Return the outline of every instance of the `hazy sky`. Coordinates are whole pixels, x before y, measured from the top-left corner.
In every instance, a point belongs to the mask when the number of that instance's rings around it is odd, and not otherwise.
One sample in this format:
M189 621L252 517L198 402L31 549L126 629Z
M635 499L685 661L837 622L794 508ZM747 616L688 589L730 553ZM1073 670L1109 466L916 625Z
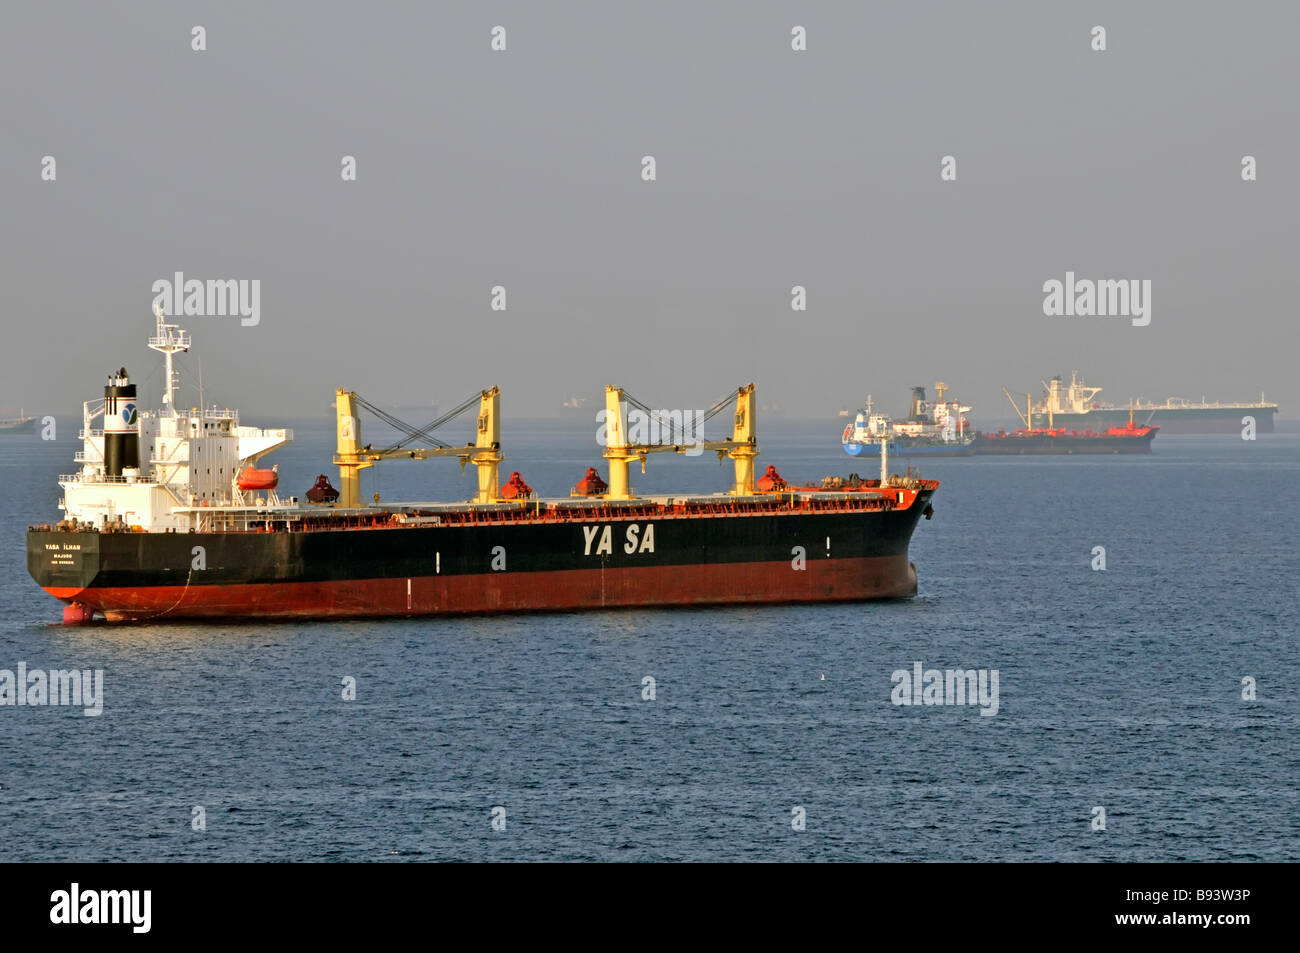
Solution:
M871 394L901 413L909 385L944 380L979 413L1007 417L1001 384L1021 393L1075 367L1112 397L1247 399L1266 389L1288 418L1300 405L1296 366L1297 178L1300 3L761 2L33 3L7 6L0 36L0 261L5 317L0 407L63 413L100 394L106 373L124 363L156 403L160 358L146 349L153 281L173 276L261 280L261 324L244 328L236 317L188 317L209 398L240 406L250 423L325 411L340 385L381 404L454 403L482 386L501 385L506 416L551 415L571 393L598 400L605 383L619 383L654 406L695 408L752 379L762 400L796 415L830 414ZM1081 277L1150 279L1153 320L1044 317L1042 284L1070 269ZM808 311L791 312L791 286L806 286ZM1257 157L1258 182L1241 181L1242 156ZM956 157L957 181L940 181L941 156ZM508 311L489 309L492 286L506 287ZM657 182L641 181L641 156L657 159ZM807 28L807 52L790 50L794 25ZM342 156L357 157L357 181L341 180ZM492 52L490 30L506 27L507 51ZM1107 51L1091 50L1093 25L1106 27ZM43 156L56 158L56 181L41 181ZM206 51L191 50L193 26L206 28Z

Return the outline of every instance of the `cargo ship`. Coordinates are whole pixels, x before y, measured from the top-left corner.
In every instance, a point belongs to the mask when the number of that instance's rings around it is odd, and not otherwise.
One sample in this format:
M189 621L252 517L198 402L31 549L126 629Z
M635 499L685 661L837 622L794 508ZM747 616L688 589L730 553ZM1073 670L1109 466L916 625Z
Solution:
M894 421L886 415L875 411L869 394L865 410L857 414L853 423L845 427L842 437L842 447L850 456L879 451L882 441L886 442L888 453L906 456L970 456L974 451L974 437L969 431L968 415L972 408L955 401L943 401L946 384L940 382L935 385L938 395L937 402L927 401L925 386L913 386L908 418L904 421Z
M829 478L816 485L788 485L773 466L756 480L755 385L740 386L708 413L733 412L730 439L704 442L702 447L732 461L735 480L719 493L637 496L629 482L629 465L657 452L697 453L700 445L631 443L626 422L629 396L618 387L606 387L605 481L593 467L563 498L538 497L518 472L500 486L500 390L483 390L423 428L384 417L406 435L389 447L362 443L359 410L384 413L351 390L336 390L338 490L323 473L303 498L279 496L279 470L262 465L265 457L292 440L292 430L244 426L231 408L177 408L173 355L190 348L190 335L160 315L148 346L164 356L162 408L139 412L136 387L123 367L109 376L103 399L84 404L78 471L60 476L62 519L27 529L27 569L39 585L64 604L64 622L377 617L721 604L806 603L907 597L917 592L917 576L907 549L920 516L930 517L937 482L889 475L883 454L880 480ZM361 503L361 471L384 460L440 458L475 465L479 490L473 500L454 503ZM477 407L473 441L456 446L435 438L433 429Z
M1152 441L1160 427L1110 427L1102 433L1069 431L1064 428L1037 428L976 434L974 440L974 455L1081 454L1119 454L1150 453Z
M1032 406L1030 427L1050 427L1049 418L1059 425L1074 429L1104 430L1125 425L1130 407L1141 424L1157 424L1164 433L1240 433L1244 417L1253 417L1257 434L1274 432L1274 419L1279 407L1261 394L1259 402L1221 403L1170 398L1160 403L1136 399L1123 406L1096 400L1103 388L1087 385L1077 372L1073 372L1067 385L1059 375L1044 383L1042 399Z
M1003 386L1003 391L1026 427L1009 432L1000 430L995 433L976 432L974 443L975 455L1076 454L1121 454L1150 453L1152 442L1160 428L1156 426L1136 426L1132 409L1124 426L1110 427L1099 433L1087 428L1083 432L1055 427L1053 417L1049 410L1047 427L1029 426L1032 403L1030 396L1026 394L1026 410L1022 413L1011 394Z
M0 418L0 434L34 433L37 418L30 416L26 416L21 410L17 418Z

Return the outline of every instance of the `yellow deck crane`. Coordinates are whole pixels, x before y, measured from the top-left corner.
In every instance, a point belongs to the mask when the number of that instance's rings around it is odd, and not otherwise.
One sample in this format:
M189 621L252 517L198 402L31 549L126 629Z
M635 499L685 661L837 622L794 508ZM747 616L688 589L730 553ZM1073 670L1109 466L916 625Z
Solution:
M734 461L735 481L729 493L738 496L754 495L755 490L754 459L757 455L755 384L749 383L732 392L702 414L701 423L735 403L732 439L723 441L702 441L702 433L690 434L681 420L666 412L652 410L614 385L606 386L605 433L604 457L609 461L609 481L605 499L624 500L633 498L628 476L628 466L634 460L641 461L643 473L647 455L656 452L696 453L717 452L719 462L727 455ZM629 443L628 408L629 404L645 414L669 435L681 438L680 443L665 439L655 443Z
M476 503L493 503L499 499L498 466L504 458L500 448L499 388L495 386L470 397L448 413L422 428L413 428L359 397L354 391L336 390L337 430L337 450L333 462L338 466L340 475L340 507L360 507L360 471L384 459L424 459L436 457L455 457L460 459L462 468L468 463L476 465L478 480ZM433 430L471 408L476 400L480 403L475 442L464 446L451 446L432 436ZM367 410L408 435L392 447L377 450L368 444L362 446L358 408ZM408 446L414 441L430 442L436 446Z

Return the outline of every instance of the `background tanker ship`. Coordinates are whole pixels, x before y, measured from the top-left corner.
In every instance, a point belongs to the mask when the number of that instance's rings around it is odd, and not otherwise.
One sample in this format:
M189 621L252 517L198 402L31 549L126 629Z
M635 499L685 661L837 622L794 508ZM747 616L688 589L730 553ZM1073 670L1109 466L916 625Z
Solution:
M894 422L888 416L874 411L869 396L866 408L843 432L842 445L849 456L858 456L872 449L905 456L924 455L938 456L1149 453L1159 427L1134 425L1132 412L1123 426L1113 426L1097 433L1090 428L1078 431L1056 426L1049 407L1046 427L1031 426L1028 412L1022 412L1009 392L1003 390L1025 427L1013 431L971 432L966 414L972 409L955 401L943 401L945 384L937 383L939 401L927 402L924 387L914 387L909 415L905 422ZM1026 395L1026 408L1031 407L1032 399Z
M159 412L139 413L136 389L123 368L110 377L103 400L84 407L81 471L61 476L63 520L28 528L28 571L45 590L64 603L67 622L213 618L363 617L702 604L804 602L902 597L916 593L916 573L908 558L909 540L922 513L929 518L937 482L887 476L872 481L829 479L819 486L788 486L772 466L756 481L755 387L746 384L712 407L706 417L734 408L731 438L702 444L734 462L734 482L726 493L638 498L628 483L629 464L654 452L697 450L693 443L631 444L625 391L607 387L606 457L609 483L591 469L566 498L538 499L517 472L500 487L499 389L483 390L424 428L397 422L351 391L336 391L338 491L322 475L303 501L277 496L278 472L256 464L292 439L292 431L241 426L236 410L214 408L176 409L173 354L190 349L189 335L160 316L149 346L165 356L164 397ZM382 460L446 457L476 466L479 493L468 502L361 505L360 471ZM378 413L408 436L383 450L361 442L358 408ZM474 442L455 447L436 439L430 431L477 405Z
M8 418L0 418L0 434L33 433L37 420L32 416L28 416L20 410L18 417Z
M974 450L977 455L1074 454L1117 454L1150 453L1151 444L1160 428L1155 426L1135 426L1132 409L1124 426L1113 426L1099 432L1090 428L1080 431L1055 426L1054 417L1049 408L1046 427L1031 426L1032 399L1026 394L1026 410L1022 413L1011 394L1003 386L1003 391L1026 427L1009 432L1000 430L995 433L980 432L975 435Z
M1059 375L1044 384L1043 398L1032 405L1030 427L1050 427L1049 418L1057 425L1077 430L1091 429L1095 432L1126 425L1131 407L1139 424L1156 424L1164 433L1239 433L1243 427L1242 418L1248 416L1255 418L1257 433L1274 432L1274 417L1279 407L1262 396L1258 402L1225 403L1195 402L1172 397L1161 403L1137 400L1123 406L1095 400L1103 388L1086 385L1077 372L1072 372L1068 386Z
M907 456L968 456L974 452L974 438L968 431L969 422L966 415L972 409L956 401L943 401L946 384L940 382L935 385L939 399L933 403L927 400L924 386L913 386L908 418L904 421L894 421L886 415L875 411L869 395L864 411L857 413L853 423L845 427L842 437L842 447L850 456L879 451L882 441L887 442L887 452Z
M1151 443L1160 428L1127 426L1109 428L1102 433L1069 431L1064 428L1042 428L1020 429L1011 432L977 433L974 442L974 454L979 455L1073 454L1114 454L1151 453Z

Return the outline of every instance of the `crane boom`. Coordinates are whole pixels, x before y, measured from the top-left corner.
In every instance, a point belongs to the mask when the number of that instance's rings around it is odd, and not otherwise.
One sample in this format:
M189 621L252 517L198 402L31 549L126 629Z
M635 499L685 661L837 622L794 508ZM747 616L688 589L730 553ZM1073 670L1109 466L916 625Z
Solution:
M378 450L369 445L361 445L360 420L355 411L360 400L356 392L336 389L337 433L337 450L333 462L340 468L340 507L360 507L360 471L386 459L406 459L421 460L440 457L458 457L463 465L470 462L477 467L478 485L475 503L492 503L498 500L498 467L504 456L500 450L499 387L480 391L475 442L461 446L446 446L409 448L400 446ZM427 434L432 425L420 432ZM465 404L472 407L472 399Z
M1032 429L1030 422L1026 414L1021 414L1014 398L1003 384L1002 389L1004 394L1010 402L1016 412L1018 417L1022 420L1026 429ZM1029 409L1029 402L1027 397L1027 414Z
M612 385L606 386L605 437L604 457L608 460L610 477L606 499L633 499L628 476L630 461L639 460L644 467L647 454L661 452L717 452L720 460L726 455L732 458L735 470L735 481L729 493L738 496L754 495L754 459L759 453L756 440L756 386L750 383L739 388L712 409L713 414L735 400L732 439L688 444L661 444L629 443L626 413L626 396L623 389Z

